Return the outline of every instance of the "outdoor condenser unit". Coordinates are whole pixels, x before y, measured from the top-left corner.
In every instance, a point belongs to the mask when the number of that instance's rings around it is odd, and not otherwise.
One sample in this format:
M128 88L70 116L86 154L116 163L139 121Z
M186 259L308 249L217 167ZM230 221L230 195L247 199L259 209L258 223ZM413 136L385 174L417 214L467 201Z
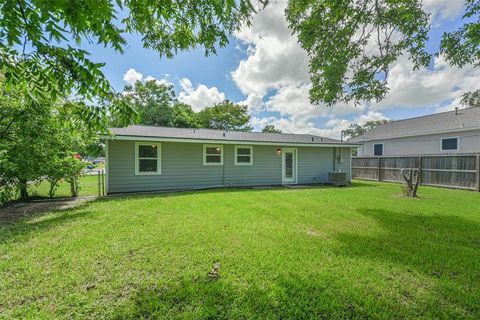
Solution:
M345 186L347 185L347 181L346 174L345 172L329 172L329 181L332 185L339 186Z

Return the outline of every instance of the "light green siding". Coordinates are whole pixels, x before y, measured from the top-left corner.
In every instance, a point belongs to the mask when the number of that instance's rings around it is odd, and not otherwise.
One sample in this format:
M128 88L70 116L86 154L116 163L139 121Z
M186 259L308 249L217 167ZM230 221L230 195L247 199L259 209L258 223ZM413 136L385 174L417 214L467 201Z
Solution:
M161 175L135 175L135 141L110 140L108 146L108 193L167 190L205 187L230 186L276 185L282 184L282 157L276 151L283 146L267 146L253 145L253 165L234 165L235 145L224 145L224 165L203 165L203 144L195 143L161 142ZM328 181L328 172L334 170L334 147L298 147L298 183L323 183ZM336 148L337 156L335 167L347 173L347 176L350 180L350 148L343 148L343 163L339 163L339 148Z

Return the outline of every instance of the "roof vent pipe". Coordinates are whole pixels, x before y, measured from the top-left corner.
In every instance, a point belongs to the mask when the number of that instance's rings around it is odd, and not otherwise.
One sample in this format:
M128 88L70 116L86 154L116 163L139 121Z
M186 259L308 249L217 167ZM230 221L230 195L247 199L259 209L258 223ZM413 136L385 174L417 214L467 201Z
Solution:
M456 107L455 108L455 115L458 115L458 109L460 108Z

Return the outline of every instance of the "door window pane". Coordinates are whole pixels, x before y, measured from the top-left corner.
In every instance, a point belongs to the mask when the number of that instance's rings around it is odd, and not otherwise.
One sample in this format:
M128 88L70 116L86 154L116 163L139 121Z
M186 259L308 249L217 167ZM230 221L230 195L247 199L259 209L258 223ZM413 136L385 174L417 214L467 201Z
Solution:
M285 177L288 178L293 178L293 153L289 152L288 151L285 155Z

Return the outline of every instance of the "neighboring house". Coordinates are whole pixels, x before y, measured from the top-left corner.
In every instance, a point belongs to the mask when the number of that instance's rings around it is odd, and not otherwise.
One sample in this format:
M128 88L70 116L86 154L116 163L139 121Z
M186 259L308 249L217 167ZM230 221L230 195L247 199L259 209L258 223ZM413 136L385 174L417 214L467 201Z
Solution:
M102 136L106 141L106 179L107 193L115 193L183 189L211 187L253 186L268 185L328 183L328 172L345 172L349 183L351 179L351 148L359 146L351 143L343 143L337 140L311 135L223 131L206 129L190 129L135 125L124 128L111 128L112 136Z
M358 148L358 156L391 156L414 155L480 153L480 108L473 108L469 109L463 109L391 122L381 125L367 132L363 135L349 140L349 142L360 143L363 145Z

